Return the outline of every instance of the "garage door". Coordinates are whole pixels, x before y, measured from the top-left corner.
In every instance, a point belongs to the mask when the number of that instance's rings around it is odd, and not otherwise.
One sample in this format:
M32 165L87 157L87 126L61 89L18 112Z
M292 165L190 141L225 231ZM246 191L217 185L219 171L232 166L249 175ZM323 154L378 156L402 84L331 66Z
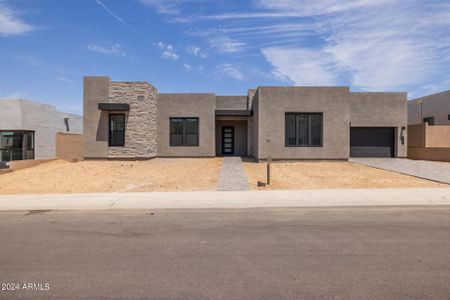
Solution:
M350 130L350 157L394 157L394 132L395 132L393 127L352 127Z

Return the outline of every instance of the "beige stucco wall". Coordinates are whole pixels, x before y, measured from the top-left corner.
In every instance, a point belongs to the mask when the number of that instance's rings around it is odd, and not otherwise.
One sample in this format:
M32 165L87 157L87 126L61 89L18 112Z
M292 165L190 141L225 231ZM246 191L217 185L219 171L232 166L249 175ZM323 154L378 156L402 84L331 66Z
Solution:
M215 156L215 110L216 96L213 94L159 94L157 100L158 115L157 119L158 133L157 137L158 141L158 156L199 157L208 157ZM199 117L199 146L190 147L182 146L170 147L170 117Z
M351 127L395 127L395 153L397 157L407 157L407 93L352 93L350 95L350 119ZM404 141L403 145L401 142L402 128L404 128L403 133Z
M253 119L253 125L252 123L253 129L253 138L252 136L253 144L253 154L252 156L257 160L258 160L259 154L259 92L257 89L252 98Z
M247 108L247 97L245 96L216 96L216 110L246 110Z
M84 96L83 119L84 129L83 133L84 153L85 158L106 158L108 154L108 113L100 111L97 104L101 103L108 102L110 77L84 77Z
M414 147L414 148L425 147L426 143L426 141L425 136L426 136L424 124L415 124L413 125L409 125L408 128L408 146L409 148Z
M234 126L234 155L247 156L247 120L216 120L216 155L222 155L222 126Z
M422 123L423 118L430 117L435 117L435 125L450 125L450 120L448 120L448 115L450 115L450 91L444 91L446 92L439 93L416 99L408 101L408 124L418 124ZM421 107L420 103L422 100L422 119L421 118Z
M269 154L275 159L347 159L349 155L349 89L344 87L259 87L257 95L253 101L254 109L256 103L255 117L259 125L259 130L255 136L258 141L257 159L266 159ZM323 147L285 147L285 116L286 112L306 112L314 113L319 112L323 113Z
M80 134L56 133L56 158L70 161L77 160L83 160L83 136L84 135Z

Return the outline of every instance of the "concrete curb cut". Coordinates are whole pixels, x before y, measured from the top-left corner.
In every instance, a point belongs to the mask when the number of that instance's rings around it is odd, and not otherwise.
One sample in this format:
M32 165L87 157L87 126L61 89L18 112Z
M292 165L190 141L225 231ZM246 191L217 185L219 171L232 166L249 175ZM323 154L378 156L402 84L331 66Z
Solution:
M98 210L121 209L162 209L237 208L316 207L361 206L397 206L412 205L416 206L431 205L450 205L450 188L413 188L409 189L350 189L316 190L248 191L240 191L222 192L218 191L204 192L163 192L141 193L112 193L90 194L60 194L0 196L0 211L23 210Z

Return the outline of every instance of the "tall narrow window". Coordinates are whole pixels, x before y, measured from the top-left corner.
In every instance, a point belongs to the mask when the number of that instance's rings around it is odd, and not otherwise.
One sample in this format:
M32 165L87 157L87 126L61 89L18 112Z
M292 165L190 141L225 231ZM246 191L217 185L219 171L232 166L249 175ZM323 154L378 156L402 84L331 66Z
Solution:
M170 146L199 146L199 118L170 118Z
M323 117L323 113L286 113L285 118L285 145L291 147L317 147L322 146L322 137Z
M125 114L110 114L109 117L109 146L116 146L121 147L125 145Z

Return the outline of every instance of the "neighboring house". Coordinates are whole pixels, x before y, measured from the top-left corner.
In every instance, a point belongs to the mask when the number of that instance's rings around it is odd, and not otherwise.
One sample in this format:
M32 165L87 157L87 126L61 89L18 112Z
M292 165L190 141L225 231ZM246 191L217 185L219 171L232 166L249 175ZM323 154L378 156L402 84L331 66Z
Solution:
M199 94L160 94L155 87L146 82L116 82L107 77L84 77L84 158L148 159L157 156L166 157L206 157L226 155L252 156L258 160L270 157L274 159L347 159L352 156L406 157L407 93L351 93L348 87L259 87L255 90L249 90L247 96L217 96L211 93Z
M412 159L416 159L442 161L450 161L450 91L439 93L408 101L408 157Z
M9 99L5 100L0 100L0 161L4 161L34 159L51 159L56 157L55 141L57 132L82 133L82 117L77 115L60 112L56 111L55 107L50 105L38 103L21 99Z
M408 125L420 124L426 122L430 125L450 125L450 91L447 91L435 94L408 101Z

